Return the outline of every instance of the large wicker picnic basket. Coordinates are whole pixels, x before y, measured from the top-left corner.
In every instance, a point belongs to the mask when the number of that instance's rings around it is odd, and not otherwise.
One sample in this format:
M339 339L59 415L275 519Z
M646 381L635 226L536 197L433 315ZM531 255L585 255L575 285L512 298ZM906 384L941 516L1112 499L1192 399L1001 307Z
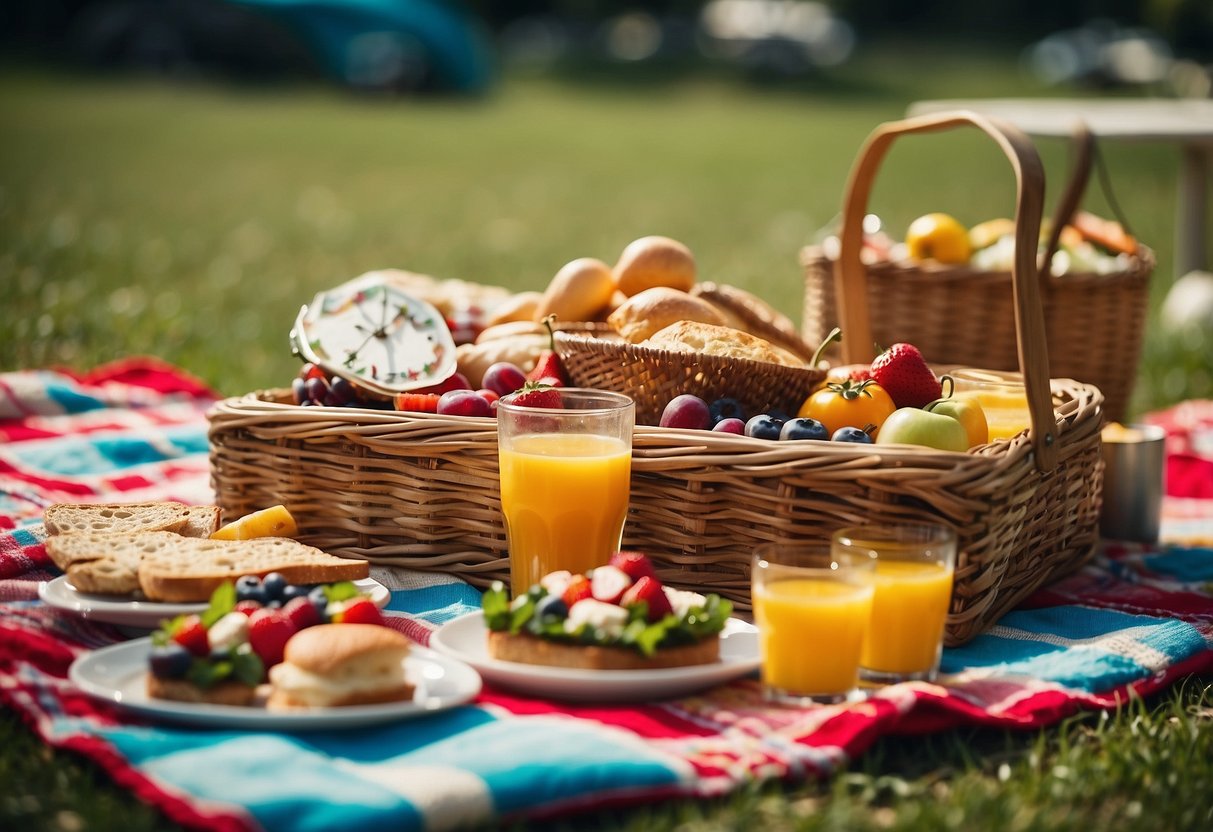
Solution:
M868 446L822 442L773 442L710 432L637 426L634 437L631 497L623 544L650 553L663 580L675 586L722 593L743 612L749 609L749 563L756 544L782 540L824 541L837 527L864 522L923 520L943 522L957 528L961 546L947 632L949 644L966 642L1043 583L1082 564L1096 546L1101 477L1100 438L1102 394L1091 385L1049 377L1035 265L1030 255L1016 258L1017 327L1032 416L1029 432L961 454L908 446ZM459 575L478 587L508 576L509 562L499 500L496 436L494 420L287 404L285 392L249 395L219 402L210 413L212 483L227 520L274 503L284 503L299 521L301 539L329 551L382 563ZM1034 241L1039 229L1043 172L1032 145L1020 134L975 120L1005 150L1018 176L1017 234ZM937 119L878 129L870 144L879 154L899 132L942 129L969 121ZM849 287L861 287L858 238L846 238L841 260ZM847 296L845 321L852 332L864 329L863 291ZM873 168L860 166L856 199L865 200Z
M1117 270L1101 273L1073 270L1059 276L1053 272L1063 230L1081 204L1097 149L1091 134L1082 124L1075 125L1071 174L1056 205L1038 272L1051 376L1074 378L1097 386L1105 396L1105 413L1109 419L1123 420L1129 406L1143 342L1154 253L1140 244L1135 255L1122 257ZM888 345L900 341L914 343L932 363L1010 370L1019 366L1010 271L987 271L968 264L949 265L928 260L882 260L865 265L865 279L871 311L871 334L878 344ZM819 343L841 319L836 288L836 262L825 246L815 245L801 251L805 280L803 334L808 343ZM858 225L863 215L842 217L843 224Z

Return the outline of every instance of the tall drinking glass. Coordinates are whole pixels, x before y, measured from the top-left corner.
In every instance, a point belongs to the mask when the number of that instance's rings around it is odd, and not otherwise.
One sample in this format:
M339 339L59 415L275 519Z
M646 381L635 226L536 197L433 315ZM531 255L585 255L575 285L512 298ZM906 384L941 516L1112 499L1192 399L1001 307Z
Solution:
M866 553L833 555L825 543L774 543L757 546L753 558L751 576L753 611L759 634L762 682L767 699L787 704L836 703L855 697L858 688L860 652L869 624L873 594L872 579L875 561Z
M523 594L546 573L564 569L580 574L606 562L610 555L619 549L629 501L631 449L635 407L631 398L617 393L585 389L561 388L561 409L528 407L517 403L517 392L499 399L497 411L501 500L508 540L513 595Z
M881 683L933 679L938 669L947 614L950 602L958 538L950 527L928 523L859 526L840 530L834 534L832 550L835 557L871 557L876 563L871 622L862 650L860 676L866 681Z
M960 369L948 374L954 380L954 397L975 399L981 406L987 421L990 441L1012 438L1030 426L1030 416L1022 373L998 372L975 369Z

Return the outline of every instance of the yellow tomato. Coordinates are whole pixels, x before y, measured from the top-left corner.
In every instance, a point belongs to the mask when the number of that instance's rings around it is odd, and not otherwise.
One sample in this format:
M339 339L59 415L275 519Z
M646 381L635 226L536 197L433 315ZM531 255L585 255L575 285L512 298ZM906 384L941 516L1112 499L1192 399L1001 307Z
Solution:
M224 540L240 540L264 537L294 537L298 531L295 519L283 505L277 505L250 514L224 526L210 535L211 539Z
M969 233L965 226L949 215L942 213L931 213L918 218L912 222L906 234L907 251L910 257L920 260L932 259L942 263L958 264L968 262L971 252Z
M799 410L797 416L812 418L821 422L831 434L843 427L856 427L864 430L870 425L875 426L871 433L874 438L880 427L897 408L888 393L876 382L869 380L859 382L845 381L827 384L809 396Z

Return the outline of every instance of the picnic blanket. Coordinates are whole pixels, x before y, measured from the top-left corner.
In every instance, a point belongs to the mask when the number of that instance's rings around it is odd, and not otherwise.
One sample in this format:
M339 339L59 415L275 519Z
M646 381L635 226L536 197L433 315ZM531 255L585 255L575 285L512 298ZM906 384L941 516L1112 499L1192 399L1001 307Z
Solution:
M51 609L37 599L38 583L57 574L44 553L41 511L53 501L177 499L198 504L210 501L205 414L214 394L180 370L146 359L107 366L87 375L42 371L0 374L0 704L21 715L47 744L89 757L114 780L185 827L238 830L314 830L368 827L439 830L470 822L539 818L682 796L715 796L759 780L829 776L885 734L927 732L965 724L1029 729L1053 723L1081 709L1108 708L1164 688L1181 676L1213 670L1213 550L1174 542L1156 546L1107 544L1091 566L1038 594L965 647L945 650L939 682L902 684L881 689L861 703L800 709L768 706L752 676L685 698L636 705L576 705L519 696L487 686L473 703L417 720L341 730L283 732L189 727L148 721L84 695L65 679L70 662L87 651L126 638L120 630ZM372 575L393 591L387 608L392 625L424 645L437 625L479 606L479 593L458 579L377 566ZM1178 520L1185 534L1208 539L1213 501L1183 500Z

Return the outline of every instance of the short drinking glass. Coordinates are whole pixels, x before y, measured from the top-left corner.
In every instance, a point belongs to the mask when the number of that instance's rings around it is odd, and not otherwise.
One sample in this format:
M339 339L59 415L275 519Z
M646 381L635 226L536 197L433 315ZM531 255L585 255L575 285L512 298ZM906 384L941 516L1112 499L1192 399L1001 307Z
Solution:
M752 563L752 599L755 622L758 627L764 691L768 699L786 704L837 703L856 697L860 652L869 622L873 593L874 560L865 553L834 555L823 544L801 543L774 543L757 546Z
M875 561L874 592L870 625L862 650L860 676L866 681L880 683L933 679L938 670L946 618L950 602L957 547L956 534L950 527L934 524L892 524L845 528L834 533L832 550L835 557L866 556Z

